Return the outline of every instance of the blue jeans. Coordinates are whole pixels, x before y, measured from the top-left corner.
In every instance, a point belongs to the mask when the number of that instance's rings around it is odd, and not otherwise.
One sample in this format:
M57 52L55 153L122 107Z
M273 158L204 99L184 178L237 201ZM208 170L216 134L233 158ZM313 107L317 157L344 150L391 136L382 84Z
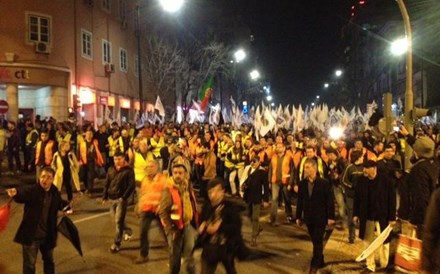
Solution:
M338 207L338 211L339 217L341 220L345 220L346 218L345 206L343 190L341 186L333 186L333 190L336 202Z
M127 208L127 201L111 200L110 211L110 215L115 224L115 234L114 243L118 246L120 246L122 239L123 233L125 232L131 235L132 234L132 230L128 227L127 227L125 223L125 219Z
M186 265L186 269L187 273L191 274L195 274L195 263L193 255L193 251L195 243L197 237L197 233L195 229L190 224L185 225L183 230L178 231L174 236L169 233L167 234L169 250L169 274L177 274L180 272L181 262L181 258L183 255L184 263Z
M53 248L46 248L44 240L35 240L31 245L27 246L28 245L23 245L23 274L35 274L35 267L38 251L39 250L41 252L44 264L44 274L54 274L55 270L53 256Z
M287 189L287 185L285 185L279 182L275 182L277 183L272 184L272 197L271 212L270 217L271 223L276 223L277 221L278 200L280 193L280 191L284 201L286 217L292 217L292 214L291 199L289 191Z

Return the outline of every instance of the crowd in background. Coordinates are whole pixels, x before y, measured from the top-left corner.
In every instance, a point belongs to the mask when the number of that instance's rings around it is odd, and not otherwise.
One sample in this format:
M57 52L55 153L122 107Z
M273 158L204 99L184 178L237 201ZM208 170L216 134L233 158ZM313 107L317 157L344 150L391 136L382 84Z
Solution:
M328 181L332 191L331 200L335 199L337 224L343 229L348 229L348 243L354 243L356 235L354 227L359 226L359 237L369 244L374 240L374 230L382 231L388 224L395 225L396 217L407 222L410 227L416 229L418 237L438 242L439 234L423 226L430 198L438 186L440 150L440 134L431 126L418 126L413 136L403 127L389 136L388 140L372 129L358 132L347 130L342 138L334 140L325 132L311 128L297 132L281 129L263 136L256 136L251 125L243 124L239 129L227 124L219 125L182 123L146 124L140 128L128 123L101 124L97 129L92 124L79 125L69 122L58 122L51 118L42 120L38 116L35 121L3 122L3 128L0 132L0 161L7 157L9 173L36 172L38 179L40 170L46 166L52 166L56 172L54 184L61 190L64 185L69 201L72 201L74 190L93 196L95 179L109 177L109 168L119 165L114 160L122 155L128 166L133 169L137 198L129 198L140 201L147 194L142 191L142 181L153 172L148 167L157 163L157 170L152 173L173 177L173 163L178 161L187 173L188 181L202 199L209 200L209 182L218 177L225 179L225 192L247 203L252 225L251 245L257 246L257 238L262 229L259 223L260 209L271 205L269 224L279 226L278 207L284 205L286 222L301 224L304 220L310 229L312 221L293 213L292 204L304 202L301 197L302 190L310 195L314 188L306 185L301 188L301 182L317 176ZM323 267L322 248L311 233L314 249L311 268ZM404 152L407 145L412 146L415 155L411 172L404 165ZM384 245L381 267L387 266L389 252ZM374 258L367 261L367 270L375 271ZM144 246L140 261L147 256L148 241ZM152 220L159 216L146 214L145 218ZM370 186L373 181L381 183L379 188ZM332 219L336 217L329 213L323 218ZM149 222L143 224L148 231ZM429 219L431 228L435 223Z

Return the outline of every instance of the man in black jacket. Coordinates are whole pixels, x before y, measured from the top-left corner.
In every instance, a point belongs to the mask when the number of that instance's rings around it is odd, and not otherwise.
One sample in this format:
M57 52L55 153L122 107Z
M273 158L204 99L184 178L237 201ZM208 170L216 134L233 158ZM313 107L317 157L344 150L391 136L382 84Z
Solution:
M363 164L364 168L364 176L359 179L355 189L354 205L353 210L354 215L353 220L354 223L359 223L359 236L364 242L366 248L375 240L375 231L381 233L389 225L394 226L396 222L396 199L395 188L387 173L378 172L377 163L371 160L369 160ZM388 265L389 255L389 244L384 244L376 251L380 258L380 265L385 268ZM373 272L376 270L375 257L375 252L366 259L367 268L364 272Z
M304 171L305 179L299 183L297 208L296 215L296 223L300 226L305 223L309 232L313 245L313 257L311 263L310 273L317 273L318 269L325 266L323 252L323 239L326 225L332 226L335 222L335 218L334 197L331 183L324 179L318 176L317 169L317 162L313 159L307 159L304 164Z
M221 262L224 266L227 274L233 274L237 273L234 263L234 258L241 255L238 253L243 245L241 230L242 221L239 214L239 210L230 202L224 199L225 195L224 182L221 178L216 178L208 182L208 191L209 201L206 201L202 209L201 217L200 221L201 223L198 230L201 235L202 253L202 274L211 274L215 273L218 263Z
M250 164L245 169L243 173L243 182L242 186L244 193L244 199L248 206L248 214L251 219L252 227L252 232L251 245L256 247L256 239L262 230L259 221L261 205L263 200L263 207L266 208L269 206L269 189L267 176L267 172L260 168L260 158L257 156L252 159Z
M8 195L14 199L18 203L24 203L24 215L14 240L14 241L23 245L23 273L35 273L35 266L38 250L41 252L44 263L44 274L50 274L55 273L55 269L53 257L53 250L56 246L57 234L57 212L68 205L67 201L62 200L57 188L52 184L54 179L55 171L49 167L44 167L40 175L38 184L16 188L12 188L7 190Z
M116 230L114 242L110 248L110 253L115 253L119 252L123 234L125 233L125 239L128 240L132 234L132 230L126 226L125 221L127 206L127 201L132 194L135 188L134 174L134 170L129 166L125 160L125 154L121 151L117 151L114 156L114 166L110 167L107 173L103 196L103 203L105 203L109 198L111 203L110 208L110 214L116 225Z

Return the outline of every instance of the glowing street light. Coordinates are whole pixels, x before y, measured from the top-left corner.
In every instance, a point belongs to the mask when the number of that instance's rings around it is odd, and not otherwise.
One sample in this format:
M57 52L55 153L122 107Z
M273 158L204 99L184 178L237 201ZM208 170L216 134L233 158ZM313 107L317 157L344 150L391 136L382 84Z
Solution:
M340 77L343 73L342 70L339 69L335 71L335 73L336 77Z
M238 49L234 54L235 61L238 63L242 61L246 58L246 54L244 50L242 49Z
M266 97L267 101L272 101L273 99L274 98L270 95L269 95Z
M315 106L315 103L313 102L312 101L311 106Z
M324 88L328 88L329 87L329 83L325 83L324 86Z
M260 78L260 74L258 70L254 70L250 72L250 76L252 80L256 80Z
M320 99L320 96L318 95L317 94L316 99Z
M177 12L182 6L184 2L184 0L160 0L160 3L165 11L172 13Z
M402 55L406 53L408 49L408 40L405 38L400 38L391 43L391 47L390 50L393 55L398 56Z

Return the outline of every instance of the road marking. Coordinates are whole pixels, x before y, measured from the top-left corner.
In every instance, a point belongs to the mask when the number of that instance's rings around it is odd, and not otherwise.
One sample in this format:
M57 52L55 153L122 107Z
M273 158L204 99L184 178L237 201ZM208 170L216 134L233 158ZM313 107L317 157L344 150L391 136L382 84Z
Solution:
M73 223L79 223L90 220L104 216L109 214L109 212L104 212L106 213L102 213L91 216L84 218L73 221Z

